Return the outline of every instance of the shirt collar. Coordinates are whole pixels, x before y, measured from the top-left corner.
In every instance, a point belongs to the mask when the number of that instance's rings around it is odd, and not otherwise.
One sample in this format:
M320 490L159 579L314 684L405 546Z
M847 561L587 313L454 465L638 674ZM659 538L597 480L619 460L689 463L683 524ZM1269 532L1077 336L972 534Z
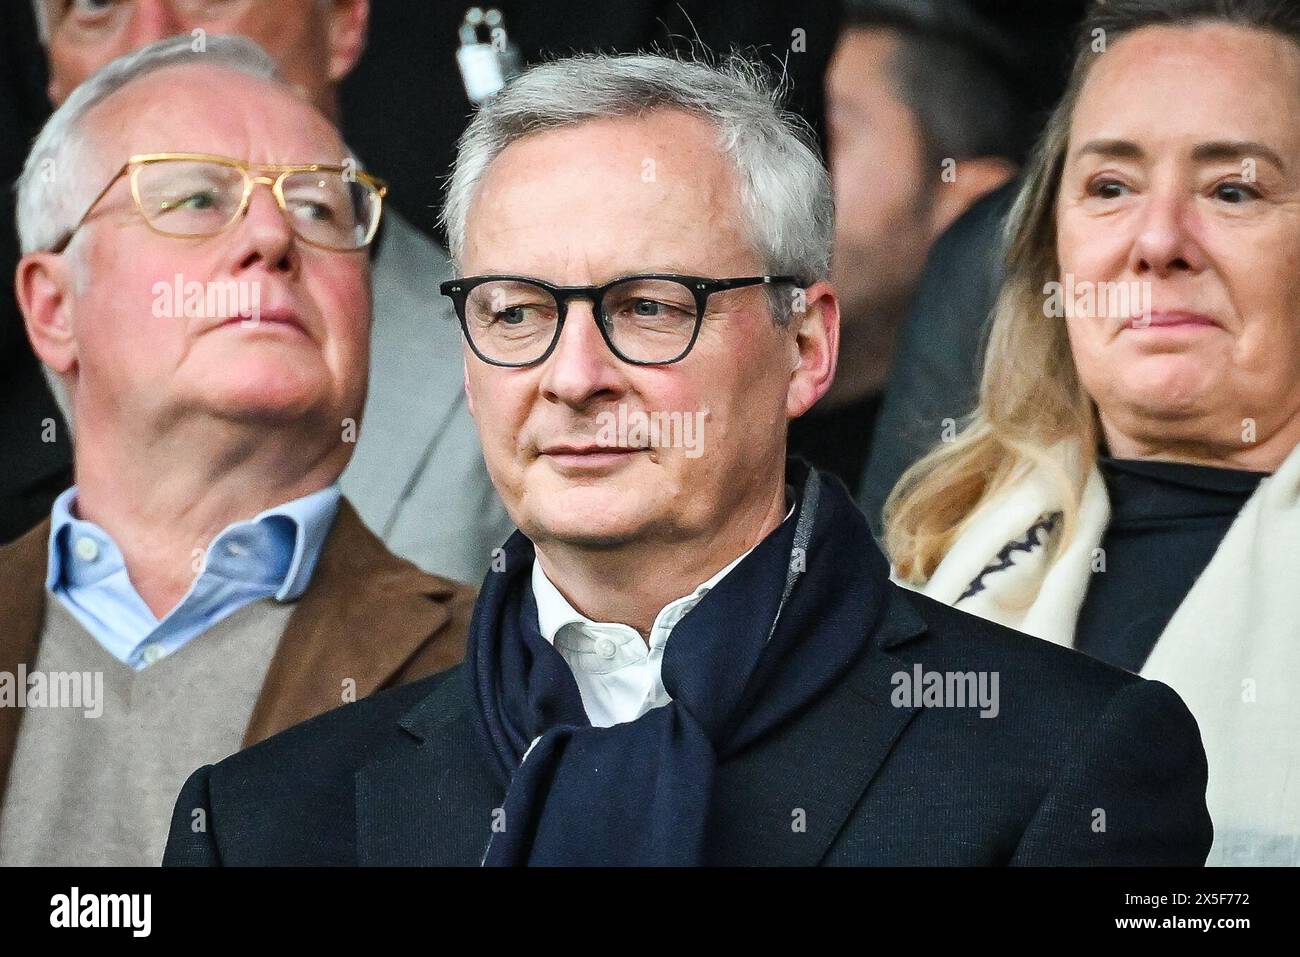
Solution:
M336 516L341 496L340 487L337 482L326 488L259 513L248 525L275 523L277 518L286 520L290 523L293 536L293 546L289 566L275 598L280 602L296 600L308 588L325 540Z
M51 525L47 558L46 588L53 593L65 577L65 570L70 581L74 576L74 570L81 569L76 578L79 583L93 584L112 573L121 563L121 556L112 540L98 526L75 517L72 512L76 494L76 485L64 490L55 500L51 510ZM93 555L93 558L83 558L80 566L72 560L72 549L78 548L83 555ZM78 546L73 545L74 541L88 543Z
M341 496L338 483L261 512L249 521L232 523L214 538L204 556L203 573L239 580L257 580L278 586L274 597L280 602L296 600L309 585L322 547L335 518ZM46 588L53 593L62 583L91 586L122 568L124 560L114 541L102 528L73 514L77 489L74 485L61 494L52 505L47 565Z
M544 572L539 561L535 558L533 564L531 582L538 610L539 630L548 643L555 644L557 637L566 626L574 626L587 636L596 634L612 638L611 632L626 630L636 636L635 630L624 624L595 622L574 608ZM669 602L656 616L651 634L665 636L690 611L751 552L752 548L739 556L687 595ZM793 504L786 516L787 521L794 511Z

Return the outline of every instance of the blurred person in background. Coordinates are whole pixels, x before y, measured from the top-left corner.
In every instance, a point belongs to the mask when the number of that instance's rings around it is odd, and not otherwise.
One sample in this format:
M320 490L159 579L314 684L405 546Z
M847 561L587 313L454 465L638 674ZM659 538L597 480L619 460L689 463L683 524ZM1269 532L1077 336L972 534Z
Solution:
M884 502L902 474L929 451L936 441L954 436L962 415L976 403L990 316L1002 281L1003 227L1020 186L1018 177L976 202L935 242L902 329L871 441L871 451L858 493L858 501L878 534L882 532ZM1016 88L1031 129L1038 132L1065 87L1073 52L1073 38L1086 8L1085 0L1059 0L1047 5L1034 0L971 0L997 27L1015 49ZM1031 144L1028 135L1021 144L1025 152Z
M826 79L829 162L836 198L836 233L832 277L842 298L844 317L841 359L833 387L810 413L790 425L790 449L857 489L870 454L870 441L901 324L915 292L931 245L970 205L1014 176L1026 119L1011 82L1005 42L994 29L962 3L857 0L848 5L846 23L830 63Z

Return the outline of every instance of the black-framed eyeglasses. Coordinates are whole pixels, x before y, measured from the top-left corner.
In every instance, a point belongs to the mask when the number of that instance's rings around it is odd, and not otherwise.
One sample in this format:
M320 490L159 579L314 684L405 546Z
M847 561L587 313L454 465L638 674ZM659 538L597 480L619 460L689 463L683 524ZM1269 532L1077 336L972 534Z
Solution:
M781 284L806 285L800 278L788 276L761 276L717 279L673 274L654 273L621 277L599 286L557 286L528 276L488 275L449 280L440 285L441 293L451 299L470 348L481 361L501 367L526 367L546 361L558 344L570 300L581 299L592 302L594 319L608 347L620 360L635 365L667 365L684 359L697 340L710 296L723 291L752 286Z

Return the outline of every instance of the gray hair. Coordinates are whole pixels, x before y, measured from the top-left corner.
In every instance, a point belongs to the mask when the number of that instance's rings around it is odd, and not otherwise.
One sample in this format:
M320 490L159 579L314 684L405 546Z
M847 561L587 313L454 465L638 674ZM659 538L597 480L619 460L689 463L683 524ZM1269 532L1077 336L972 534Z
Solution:
M834 219L831 185L810 129L802 119L781 109L782 93L762 66L735 54L716 66L657 55L584 54L536 65L482 106L459 141L457 158L447 185L443 215L453 259L458 264L465 250L468 211L487 167L509 144L531 134L605 118L638 116L653 109L679 109L715 125L720 149L730 157L739 173L741 206L751 240L769 273L794 275L809 283L824 278L829 271ZM790 302L773 288L774 319L788 322Z
M281 76L273 60L253 41L243 37L218 35L205 38L200 46L189 34L163 39L113 60L81 84L51 116L36 139L17 183L17 228L23 254L53 248L75 224L101 184L94 183L87 162L85 118L92 109L134 81L168 67L190 64L215 65L292 88Z
M49 41L49 27L48 14L45 5L44 0L32 0L32 4L37 33L42 46L47 46Z

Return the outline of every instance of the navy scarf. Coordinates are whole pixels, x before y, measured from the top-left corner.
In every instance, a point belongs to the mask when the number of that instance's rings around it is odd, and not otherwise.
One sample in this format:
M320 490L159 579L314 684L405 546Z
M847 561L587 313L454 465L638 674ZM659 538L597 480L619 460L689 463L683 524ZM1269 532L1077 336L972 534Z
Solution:
M662 677L672 703L609 729L590 726L574 676L557 650L541 636L529 577L534 555L531 543L518 532L506 543L504 570L489 572L475 609L467 653L467 673L491 763L507 794L484 865L695 865L705 863L706 833L715 766L752 744L832 688L862 654L881 617L889 571L864 518L842 485L793 460L788 475L799 499L794 514L768 536L675 626L663 652Z

